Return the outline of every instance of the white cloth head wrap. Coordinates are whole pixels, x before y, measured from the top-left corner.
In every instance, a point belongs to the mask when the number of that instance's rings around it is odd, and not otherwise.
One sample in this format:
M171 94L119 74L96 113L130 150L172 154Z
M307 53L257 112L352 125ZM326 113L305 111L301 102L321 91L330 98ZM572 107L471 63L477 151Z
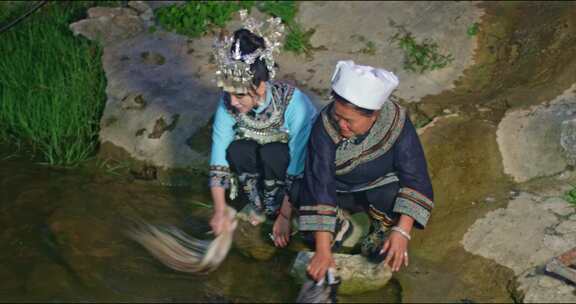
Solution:
M386 70L375 68L368 66L354 64L352 60L346 61L339 61L336 66L331 82L332 90L340 96L359 107L372 110L379 110L388 99L393 90L398 86L399 80L395 74Z

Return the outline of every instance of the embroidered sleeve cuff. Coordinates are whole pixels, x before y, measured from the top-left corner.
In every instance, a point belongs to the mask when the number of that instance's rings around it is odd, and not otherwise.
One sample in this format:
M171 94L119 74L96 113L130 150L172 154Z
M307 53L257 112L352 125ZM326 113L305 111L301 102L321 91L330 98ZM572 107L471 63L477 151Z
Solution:
M229 167L225 166L210 166L209 175L209 187L222 187L226 189L230 187L230 171Z
M425 196L414 189L404 187L399 190L394 207L393 211L397 213L408 215L414 219L416 227L422 229L425 227L428 221L432 210L434 206L433 202Z
M299 208L299 231L328 231L334 233L336 227L337 209L334 207L326 205L319 205L315 206L303 206Z

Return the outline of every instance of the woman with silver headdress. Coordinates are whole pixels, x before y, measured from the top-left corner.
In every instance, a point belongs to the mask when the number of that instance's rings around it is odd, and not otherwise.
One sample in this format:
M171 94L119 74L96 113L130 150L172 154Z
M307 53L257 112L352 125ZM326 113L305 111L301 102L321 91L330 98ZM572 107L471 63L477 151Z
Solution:
M231 36L222 38L215 44L214 53L218 68L217 74L217 85L224 90L214 118L210 167L210 184L215 210L210 223L213 230L217 235L224 230L227 224L225 213L227 204L225 194L226 188L234 188L237 181L239 193L251 206L250 222L255 226L264 221L267 217L274 220L273 237L275 245L281 247L286 246L288 242L292 209L290 202L291 194L298 192L295 180L299 179L303 171L306 145L316 110L304 93L291 85L273 80L276 70L274 54L279 48L283 29L279 19L269 19L266 25L246 18L246 12L240 12L245 26L238 30Z

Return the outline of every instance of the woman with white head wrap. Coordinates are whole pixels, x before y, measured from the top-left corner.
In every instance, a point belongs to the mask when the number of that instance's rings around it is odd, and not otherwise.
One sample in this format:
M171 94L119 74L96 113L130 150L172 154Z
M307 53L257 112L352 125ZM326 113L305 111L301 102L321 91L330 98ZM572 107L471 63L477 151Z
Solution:
M325 107L314 124L310 137L305 168L303 188L299 199L300 205L299 230L305 232L313 232L316 251L308 267L309 274L316 280L323 278L328 268L335 266L331 252L336 249L345 237L349 224L340 211L346 209L352 212L363 211L368 213L372 221L370 232L361 243L361 252L373 261L389 263L393 271L398 271L402 264L408 265L408 243L412 227L424 228L428 221L433 205L433 194L423 150L414 127L401 106L389 100L389 96L399 83L397 77L389 71L355 64L351 61L341 61L337 64L332 80L332 102Z

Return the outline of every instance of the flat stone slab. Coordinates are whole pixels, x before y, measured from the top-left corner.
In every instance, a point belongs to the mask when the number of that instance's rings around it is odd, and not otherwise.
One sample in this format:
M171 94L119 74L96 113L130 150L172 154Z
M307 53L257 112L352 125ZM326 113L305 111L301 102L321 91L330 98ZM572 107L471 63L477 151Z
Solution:
M516 182L524 182L533 178L553 175L562 172L569 163L561 144L563 122L576 118L576 84L547 104L535 106L525 109L509 111L499 124L497 135L497 140L502 156L503 164L505 173L511 175Z
M544 273L544 265L553 258L574 247L576 240L576 208L558 196L554 197L543 197L532 194L521 192L517 197L510 201L507 207L491 211L483 218L478 220L469 228L462 241L465 250L492 260L513 270L518 277L519 289L525 293L524 302L572 302L576 301L575 289L573 285L568 285L563 282Z
M319 90L329 90L330 79L337 60L353 60L359 64L370 65L391 70L400 78L400 84L395 94L399 97L411 102L417 102L425 95L436 94L454 87L453 82L461 76L463 71L473 63L473 57L477 42L476 37L467 35L467 29L475 23L479 23L484 11L473 2L425 1L417 2L389 1L381 2L375 1L312 1L300 3L296 19L305 30L314 29L315 33L311 37L311 45L318 49L313 52L313 59L303 60L302 56L297 56L284 51L280 58L281 75L290 75L307 86ZM420 74L403 69L404 52L389 40L399 31L395 25L400 25L413 34L418 43L427 38L431 39L438 44L438 51L443 54L451 54L455 59L444 68Z

